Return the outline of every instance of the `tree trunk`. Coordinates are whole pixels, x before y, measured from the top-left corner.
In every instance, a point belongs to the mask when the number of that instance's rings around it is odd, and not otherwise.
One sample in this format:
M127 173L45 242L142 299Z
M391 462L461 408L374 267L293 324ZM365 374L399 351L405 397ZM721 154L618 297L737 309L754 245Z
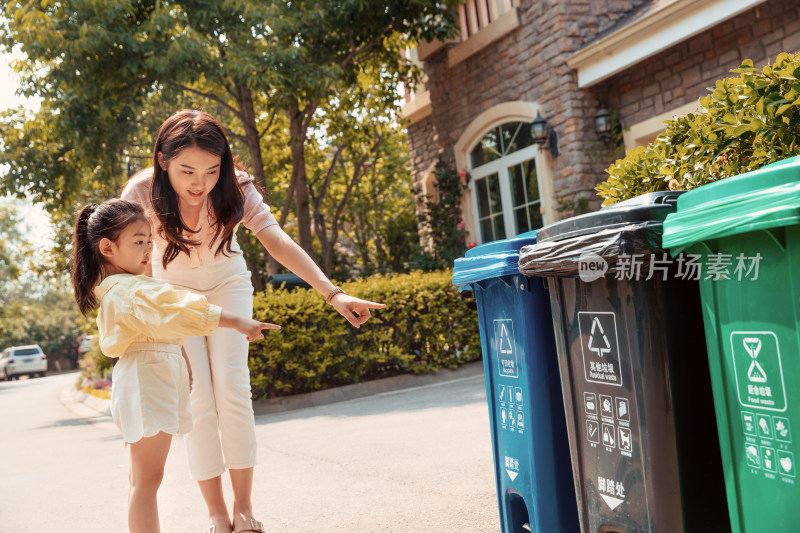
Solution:
M326 275L329 275L332 267L332 249L334 242L329 241L326 229L325 214L318 211L314 215L314 222L315 232L320 243L322 259L321 268Z
M248 268L252 274L251 275L251 279L255 293L265 291L266 285L262 276L255 274L259 271L258 259L258 255L253 255L245 254L244 257L246 261ZM271 256L265 253L266 256L271 259Z
M295 183L295 211L297 223L299 244L309 255L313 256L311 221L308 185L304 155L304 145L309 121L307 115L308 111L304 112L294 109L287 112L290 123L290 144L292 160L292 179Z
M251 166L251 171L265 202L269 204L266 180L258 130L251 90L246 85L239 83L236 87L236 91L237 99L241 113L241 123L244 130L246 144L250 158Z
M371 262L369 251L369 237L371 232L369 232L361 228L366 228L372 223L366 219L363 213L358 213L356 216L356 223L353 229L356 236L355 239L359 246L359 252L361 256L361 260L365 270L369 270L371 266Z
M317 194L310 186L309 194L313 202L314 212L313 210L314 231L321 245L322 268L326 275L330 274L332 267L332 249L336 242L335 238L329 241L326 224L326 215L323 211L322 204L328 194L328 192L333 175L341 154L345 147L341 145L335 149L328 169L326 175L318 189ZM333 224L338 223L335 217Z
M377 215L370 217L369 221L364 222L371 224L371 232L375 240L375 255L379 264L386 255L383 244L383 239L380 231L377 213L381 212L380 211L378 193L376 182L376 171L377 165L373 165L371 169L371 174L372 182L371 186L372 196L372 206L373 212Z
M245 142L250 158L252 175L265 203L270 205L258 130L251 90L244 84L239 83L236 87L237 102L241 111L241 124L244 130ZM280 265L263 247L261 257L267 267L267 271L270 276L280 272ZM258 293L265 289L260 276L254 276L254 288ZM251 271L255 272L254 265L249 265Z

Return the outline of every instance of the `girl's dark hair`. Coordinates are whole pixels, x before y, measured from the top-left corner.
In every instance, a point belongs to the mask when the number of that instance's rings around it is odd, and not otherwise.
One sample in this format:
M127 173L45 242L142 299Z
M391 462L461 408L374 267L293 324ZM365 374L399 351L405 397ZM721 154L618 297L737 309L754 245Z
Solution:
M215 232L209 247L220 237L220 242L215 254L229 255L236 225L242 220L244 212L244 197L236 177L234 161L228 140L220 123L212 116L202 111L182 110L169 117L161 126L155 143L153 159L153 177L150 193L154 214L158 221L158 234L168 242L162 256L162 263L164 268L182 252L190 256L191 248L200 244L186 235L197 232L184 225L178 206L178 196L171 185L167 171L160 166L158 156L160 152L165 165L185 148L195 147L221 157L219 180L209 194L215 218Z
M98 305L93 289L102 281L104 261L99 251L99 243L104 237L115 242L122 231L133 221L147 221L144 211L139 204L119 199L112 199L98 205L90 204L81 209L78 215L73 238L72 261L72 277L75 299L81 312L84 316Z

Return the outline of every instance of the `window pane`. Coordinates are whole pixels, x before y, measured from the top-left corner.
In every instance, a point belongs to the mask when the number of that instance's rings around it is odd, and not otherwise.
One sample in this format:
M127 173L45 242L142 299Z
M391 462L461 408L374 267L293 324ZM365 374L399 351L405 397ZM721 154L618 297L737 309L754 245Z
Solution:
M527 147L533 144L530 132L530 124L521 122L514 122L501 125L501 136L502 140L503 154L507 155Z
M517 227L517 234L524 233L531 230L528 218L527 209L524 207L515 209L515 216Z
M542 216L540 212L541 203L535 166L535 161L532 159L508 168L511 180L515 223L517 227L517 233L521 233L542 227Z
M516 150L520 150L534 144L533 139L531 135L530 123L519 123L521 124L519 133L517 135L517 139Z
M543 218L540 209L540 202L536 202L528 207L529 217L531 224L529 230L538 229L543 227Z
M526 185L525 174L525 167L528 162L526 162L510 168L512 196L513 206L516 207L524 205L527 203L527 198L525 192Z
M493 217L494 234L495 240L502 239L506 238L505 226L504 225L502 213Z
M501 157L500 134L499 128L495 128L487 133L473 150L470 155L471 159L472 168L491 162Z
M490 215L488 191L487 186L487 178L476 180L476 188L478 200L479 217L483 218Z
M470 153L471 168L475 168L532 145L533 141L530 132L530 124L522 122L511 122L489 131L473 149Z
M495 240L493 234L491 218L487 218L480 221L482 242L489 242Z
M504 238L505 232L503 227L502 206L499 183L499 175L495 173L483 178L476 180L477 199L479 210L479 222L483 241L486 242Z
M494 213L502 211L502 204L499 181L498 174L496 173L486 177L489 181L489 193L491 212Z
M526 167L527 195L528 201L540 201L540 196L538 186L538 178L533 160L526 162Z

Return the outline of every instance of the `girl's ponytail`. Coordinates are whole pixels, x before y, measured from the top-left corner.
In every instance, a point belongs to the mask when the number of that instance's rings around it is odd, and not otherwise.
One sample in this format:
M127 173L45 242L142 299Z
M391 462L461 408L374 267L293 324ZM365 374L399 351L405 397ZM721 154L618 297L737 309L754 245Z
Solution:
M81 209L77 218L73 241L72 281L74 288L75 299L81 312L84 316L98 305L94 293L94 287L99 283L102 270L102 261L97 250L92 244L89 235L89 219L97 208L97 204L90 204Z
M99 205L91 204L82 208L78 215L74 231L72 255L72 278L75 299L80 311L84 316L99 305L93 289L101 282L103 275L103 259L99 251L99 244L103 237L115 242L121 231L130 223L137 220L147 220L141 207L137 204L125 200L113 199Z

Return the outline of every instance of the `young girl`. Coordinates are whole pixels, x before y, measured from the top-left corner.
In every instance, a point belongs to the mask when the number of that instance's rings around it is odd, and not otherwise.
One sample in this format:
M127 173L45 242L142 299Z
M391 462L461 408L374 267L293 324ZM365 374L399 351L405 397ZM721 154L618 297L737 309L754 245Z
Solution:
M181 345L186 337L211 334L218 326L235 329L251 340L263 339L262 329L280 329L274 325L231 314L212 304L203 296L180 290L145 276L151 253L151 226L141 207L133 202L116 199L99 204L86 206L79 213L73 241L73 267L72 276L76 300L83 315L99 306L97 321L101 350L105 355L119 359L113 370L111 409L113 419L130 448L131 461L128 524L132 533L160 531L156 497L173 434L190 432L192 425L189 398L191 375Z

